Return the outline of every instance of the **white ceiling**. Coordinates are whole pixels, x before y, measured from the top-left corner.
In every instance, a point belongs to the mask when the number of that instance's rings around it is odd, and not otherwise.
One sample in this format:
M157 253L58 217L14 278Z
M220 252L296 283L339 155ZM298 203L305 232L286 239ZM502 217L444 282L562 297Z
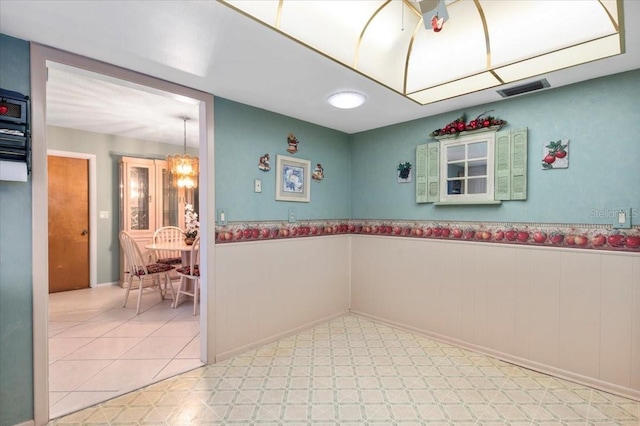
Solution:
M450 111L458 112L472 106L502 100L495 88L428 105L422 106L250 19L215 1L112 1L0 0L0 32L13 36L99 60L236 101L349 133L353 133ZM193 104L177 102L158 93L144 93L144 89L96 79L63 67L56 67L50 74L48 86L48 124L152 140L160 140L181 145L183 140L182 115L195 117ZM626 50L625 54L541 76L548 80L552 88L607 75L640 68L640 24L640 1L624 0L623 5ZM368 97L363 107L352 110L338 110L328 105L326 99L331 93L348 89L360 91ZM195 145L196 124L194 119L187 130L189 145Z

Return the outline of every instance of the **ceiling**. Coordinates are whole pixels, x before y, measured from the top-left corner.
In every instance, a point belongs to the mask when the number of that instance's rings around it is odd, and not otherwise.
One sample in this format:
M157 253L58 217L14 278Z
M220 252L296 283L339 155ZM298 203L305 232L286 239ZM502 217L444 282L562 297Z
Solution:
M109 63L236 101L348 133L358 132L451 111L457 112L473 106L503 100L496 90L521 84L535 79L529 79L426 105L421 105L378 83L215 1L114 1L0 0L0 32ZM196 104L178 101L157 92L150 93L145 89L60 66L51 70L48 85L48 124L152 140L158 140L181 145L183 141L182 115L195 117ZM640 1L623 0L625 54L542 75L553 88L607 75L640 68L640 25L629 24L640 20ZM337 110L325 102L329 95L341 90L355 90L365 94L368 101L362 106L352 110ZM192 119L187 130L189 145L196 145L196 122Z

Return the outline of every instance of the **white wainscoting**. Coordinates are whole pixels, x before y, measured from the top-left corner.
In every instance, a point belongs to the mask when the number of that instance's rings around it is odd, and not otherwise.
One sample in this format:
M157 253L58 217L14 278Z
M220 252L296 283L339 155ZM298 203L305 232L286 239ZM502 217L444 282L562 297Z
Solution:
M352 236L351 311L497 356L503 359L640 400L640 254L495 244L365 236Z
M216 324L216 360L221 360L346 313L349 307L350 235L341 236L302 238L228 244L216 244L216 281L214 313Z

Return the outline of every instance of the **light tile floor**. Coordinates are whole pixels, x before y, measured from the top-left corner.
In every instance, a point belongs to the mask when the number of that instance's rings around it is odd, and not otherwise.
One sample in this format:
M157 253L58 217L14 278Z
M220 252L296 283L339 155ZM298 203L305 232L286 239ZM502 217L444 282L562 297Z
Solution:
M143 294L141 314L135 315L137 291L131 291L126 308L121 307L125 290L116 286L105 286L96 288L56 293L49 295L49 391L50 417L55 418L107 400L158 381L203 365L200 360L199 329L199 316L192 316L193 304L185 302L175 309L171 309L171 300L162 301L158 294Z
M207 424L230 425L403 425L639 425L640 403L512 365L492 358L354 316L345 316L287 338L216 364L199 368L57 420L52 425L102 424L163 425L194 425Z

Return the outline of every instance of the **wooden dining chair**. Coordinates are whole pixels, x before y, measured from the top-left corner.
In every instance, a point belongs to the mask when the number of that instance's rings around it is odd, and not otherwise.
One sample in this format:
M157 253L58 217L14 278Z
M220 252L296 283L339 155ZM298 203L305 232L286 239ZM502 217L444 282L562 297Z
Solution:
M176 269L172 265L157 263L145 263L139 248L137 244L130 234L125 231L120 231L119 236L120 243L123 250L126 264L125 268L127 275L127 286L123 306L126 307L130 291L132 288L134 278L138 279L138 293L136 314L140 314L141 303L143 290L156 289L159 291L161 299L163 301L168 289L175 301L175 296L169 273L169 271ZM146 278L151 278L153 281L153 285L145 288L144 283ZM164 278L164 289L161 284L160 279L162 275Z
M163 243L179 243L183 241L185 237L184 233L180 228L173 226L166 226L158 229L154 232L152 244ZM179 251L165 250L155 250L156 258L155 262L157 263L173 265L178 265L182 263L181 254Z
M173 306L175 309L179 304L181 294L188 295L193 297L193 315L196 315L199 298L200 281L199 258L200 236L196 237L189 253L189 264L181 267L176 270L180 278L180 282ZM191 288L189 288L189 280L192 284Z

